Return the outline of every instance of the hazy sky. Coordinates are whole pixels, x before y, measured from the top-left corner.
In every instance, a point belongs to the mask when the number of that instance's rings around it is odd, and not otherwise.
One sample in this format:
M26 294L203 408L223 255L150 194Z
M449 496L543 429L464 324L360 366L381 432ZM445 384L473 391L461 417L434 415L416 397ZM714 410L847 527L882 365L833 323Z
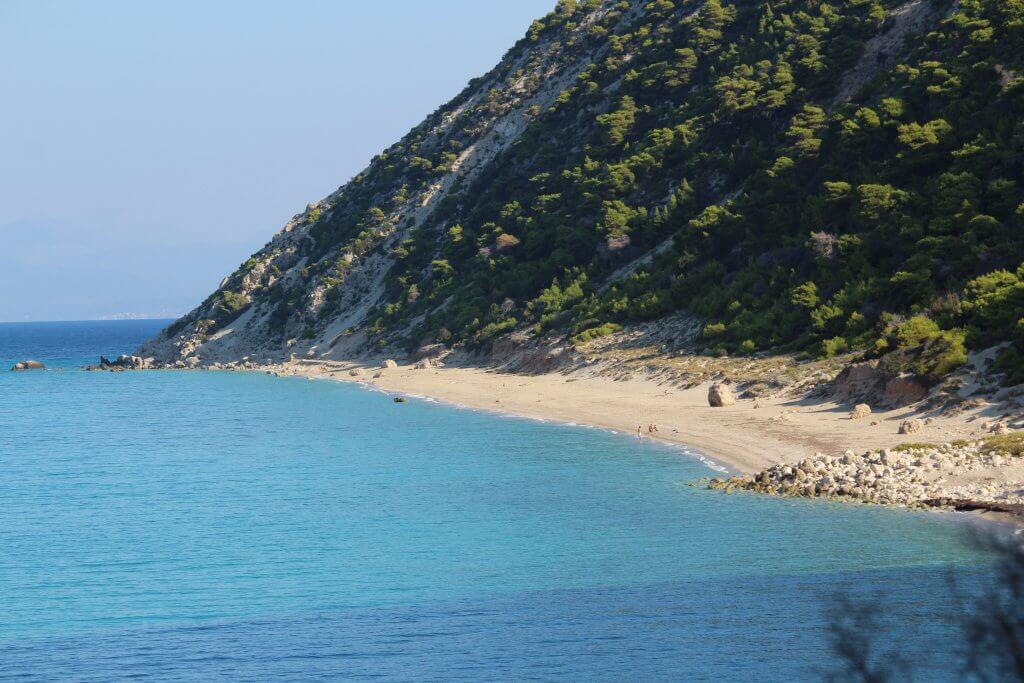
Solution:
M86 319L129 313L169 317L189 310L307 203L331 192L363 168L370 159L494 64L535 19L554 7L554 0L369 0L298 1L218 0L52 2L0 0L0 251L0 321Z

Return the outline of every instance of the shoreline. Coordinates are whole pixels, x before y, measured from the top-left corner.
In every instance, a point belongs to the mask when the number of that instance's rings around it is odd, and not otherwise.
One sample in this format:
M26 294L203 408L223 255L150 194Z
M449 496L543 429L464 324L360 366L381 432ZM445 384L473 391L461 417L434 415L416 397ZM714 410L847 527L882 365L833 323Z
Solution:
M352 377L348 378L315 374L304 375L298 372L295 376L315 380L335 381L358 386L364 389L386 395L413 399L429 403L433 403L456 409L477 412L499 417L533 421L565 427L572 427L584 429L594 429L625 438L636 439L635 434L631 434L607 425L589 423L510 411L506 409L480 405L473 405L459 402L441 397L391 390L381 386L371 379ZM689 443L683 440L643 434L638 442L650 441L679 450L686 456L698 460L715 472L725 475L739 474L740 470L712 458Z
M261 372L279 377L291 376L347 382L397 397L416 397L461 408L575 426L591 427L674 446L721 476L710 477L708 488L747 491L781 497L797 497L879 504L897 507L971 512L974 517L1024 519L1024 431L1013 432L998 415L1005 407L975 401L960 410L926 409L923 403L880 412L827 399L804 383L772 394L749 392L720 404L721 389L713 381L685 384L658 375L604 368L591 363L564 370L528 374L455 362L451 364L428 360L399 366L394 360L360 362L294 357L287 361L258 363L245 358L240 361L176 364L177 368ZM91 370L157 369L151 360L122 355L115 363L104 359Z
M641 378L619 380L583 373L525 375L472 367L430 367L418 369L408 365L388 369L356 362L295 360L279 364L253 365L253 370L278 374L360 383L384 392L433 399L459 407L605 429L634 436L639 425L643 437L688 449L735 474L753 474L779 463L793 463L820 453L891 448L910 440L937 443L982 436L984 431L963 417L933 420L919 435L899 435L898 425L913 413L911 407L873 414L871 420L850 420L848 407L835 403L788 397L737 400L735 405L713 409L707 402L708 383L684 390ZM650 424L657 425L657 433L647 431Z
M635 435L639 424L641 437L679 448L683 455L699 460L715 473L708 487L781 496L794 496L939 511L955 511L954 503L938 504L936 499L971 501L993 506L961 513L967 518L1021 526L1020 494L1024 492L1024 464L1005 458L997 465L979 450L949 463L944 452L950 442L981 439L988 433L977 415L940 416L921 422L921 433L902 435L898 426L915 413L912 407L872 414L870 420L851 418L848 406L801 396L742 399L727 407L710 407L707 396L709 383L684 389L644 378L613 379L585 370L568 373L518 374L474 367L421 365L384 367L362 363L318 360L292 360L281 364L255 365L245 368L277 375L348 382L390 395L413 397L501 415L603 429L625 436ZM837 485L799 485L760 486L766 473L792 472L807 467L817 481L831 481L844 469L850 487L840 491ZM934 444L935 454L921 451L905 456L899 451L909 443ZM659 425L656 434L646 431L650 424ZM878 464L898 460L894 468Z

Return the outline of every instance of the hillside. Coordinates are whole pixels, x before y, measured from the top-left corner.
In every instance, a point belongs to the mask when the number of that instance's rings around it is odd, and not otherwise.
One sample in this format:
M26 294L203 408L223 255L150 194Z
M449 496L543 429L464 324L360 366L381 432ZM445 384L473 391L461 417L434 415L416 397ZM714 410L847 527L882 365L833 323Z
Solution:
M670 313L696 322L685 342L709 355L873 356L931 386L966 362L968 351L1001 345L993 368L1008 382L1024 381L1024 190L1021 186L1024 145L1024 0L833 0L674 0L634 1L564 0L511 48L499 64L379 156L358 176L293 218L265 247L243 263L209 298L139 351L161 363L199 364L243 358L401 356L425 347L462 349L484 359L497 347L569 340L581 345L629 326L649 330Z

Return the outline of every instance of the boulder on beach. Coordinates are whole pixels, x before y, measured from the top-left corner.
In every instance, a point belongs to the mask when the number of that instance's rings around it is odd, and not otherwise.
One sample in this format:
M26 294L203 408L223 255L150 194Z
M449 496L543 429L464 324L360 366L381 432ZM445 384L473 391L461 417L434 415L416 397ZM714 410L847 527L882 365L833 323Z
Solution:
M45 369L45 365L41 362L33 360L28 360L19 362L12 366L11 371L38 370Z
M734 405L736 401L735 395L729 386L722 384L713 384L710 388L708 394L708 402L711 407L722 407Z
M398 367L397 362L391 359L385 359L382 364L381 367L385 369L394 369Z
M354 377L362 375L362 370L358 368L354 368L349 371L349 375Z
M867 403L861 403L856 405L851 413L850 418L856 420L866 418L872 414L872 409Z
M919 433L923 427L923 422L918 419L909 419L902 422L899 428L899 434L903 435Z

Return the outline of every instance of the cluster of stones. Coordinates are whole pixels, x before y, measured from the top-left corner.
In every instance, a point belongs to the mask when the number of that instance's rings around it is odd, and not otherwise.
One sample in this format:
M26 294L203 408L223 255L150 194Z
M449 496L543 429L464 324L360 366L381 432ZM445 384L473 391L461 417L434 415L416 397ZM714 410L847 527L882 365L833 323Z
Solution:
M247 356L239 360L224 362L213 362L205 363L195 356L191 356L184 359L180 359L162 366L167 369L189 369L250 371L263 369L264 365L252 360Z
M1008 464L1009 458L988 450L982 442L960 444L946 444L903 451L887 449L859 454L849 451L840 456L827 456L819 453L796 464L777 464L755 475L712 479L708 488L727 491L744 490L771 495L791 497L815 497L914 507L935 507L934 501L942 499L981 500L1006 503L1024 503L1021 481L970 485L951 488L945 487L943 475L958 475L975 470L999 467Z
M240 361L234 361L222 364L216 362L212 363L205 367L212 370L257 370L263 367L259 364L247 359Z

